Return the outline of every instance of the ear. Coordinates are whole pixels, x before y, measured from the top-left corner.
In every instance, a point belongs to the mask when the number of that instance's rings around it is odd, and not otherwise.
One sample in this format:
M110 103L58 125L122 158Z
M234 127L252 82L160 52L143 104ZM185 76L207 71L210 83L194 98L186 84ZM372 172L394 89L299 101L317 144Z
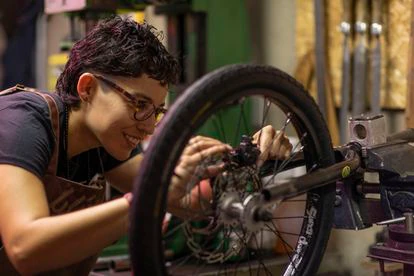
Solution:
M91 73L82 73L78 80L77 87L77 91L81 101L88 102L90 101L93 96L94 92L96 89L96 80Z

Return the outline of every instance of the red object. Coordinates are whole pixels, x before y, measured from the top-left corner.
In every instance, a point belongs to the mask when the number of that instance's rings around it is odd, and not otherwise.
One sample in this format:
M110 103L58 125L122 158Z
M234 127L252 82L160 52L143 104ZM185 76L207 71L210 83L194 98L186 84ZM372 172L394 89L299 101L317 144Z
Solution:
M132 205L133 196L132 192L131 192L124 194L123 197L124 198L126 199L130 207L131 203Z

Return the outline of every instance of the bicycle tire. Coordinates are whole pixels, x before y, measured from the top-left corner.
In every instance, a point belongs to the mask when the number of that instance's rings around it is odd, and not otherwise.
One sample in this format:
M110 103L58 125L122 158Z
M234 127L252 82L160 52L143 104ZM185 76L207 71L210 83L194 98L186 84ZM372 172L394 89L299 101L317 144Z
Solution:
M287 74L273 67L256 65L230 65L212 72L203 77L188 88L174 103L158 128L150 143L143 160L135 184L130 223L130 251L133 270L135 275L167 275L163 253L161 228L163 216L166 209L166 199L169 180L172 175L175 165L186 142L193 133L214 111L216 107L230 101L246 96L253 89L273 99L283 109L288 109L295 114L295 128L299 131L307 131L306 144L308 153L320 167L326 167L334 163L334 155L330 136L325 122L314 100L309 95L300 83ZM304 220L301 229L301 235L305 239L296 245L292 262L287 268L283 275L314 275L319 267L329 236L332 224L335 189L334 183L308 192L305 212L313 211L313 217Z

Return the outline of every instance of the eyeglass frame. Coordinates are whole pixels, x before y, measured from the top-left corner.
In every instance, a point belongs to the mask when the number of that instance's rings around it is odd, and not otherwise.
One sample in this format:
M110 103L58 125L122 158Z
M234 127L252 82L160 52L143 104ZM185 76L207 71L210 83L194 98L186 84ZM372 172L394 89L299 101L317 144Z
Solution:
M155 114L155 118L157 119L160 114L165 114L168 110L163 107L156 107L154 103L149 100L138 100L134 95L118 85L110 80L106 78L101 75L93 74L94 77L102 81L124 97L125 97L134 108L135 109L133 117L136 121L144 121L151 117L151 116ZM149 114L142 118L138 119L136 115L140 112L140 108L138 106L140 101L145 103L147 104L151 104L153 107L152 111Z

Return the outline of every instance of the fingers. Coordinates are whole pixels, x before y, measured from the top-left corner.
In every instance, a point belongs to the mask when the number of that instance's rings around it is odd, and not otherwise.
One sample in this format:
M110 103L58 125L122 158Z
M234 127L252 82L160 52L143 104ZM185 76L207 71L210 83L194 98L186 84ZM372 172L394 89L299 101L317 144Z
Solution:
M212 166L208 166L205 171L203 178L211 178L216 176L220 173L224 171L225 167L225 164L223 163L221 164Z
M196 153L199 153L208 148L215 146L221 145L225 145L225 144L218 140L209 137L197 136L189 140L188 144L184 150L183 155L192 155Z
M261 152L258 158L257 164L259 167L268 159L271 149L272 149L273 139L276 133L273 127L269 125L264 127L253 135L253 143L255 143L258 145Z
M257 166L262 166L265 161L269 159L283 159L287 158L290 154L293 147L288 138L283 131L278 131L276 132L272 126L269 125L264 127L253 136L253 142L257 143L261 152L258 158Z
M180 164L188 166L195 166L199 164L203 160L208 157L231 150L230 146L221 142L221 141L212 138L206 137L198 136L191 139L188 145L184 150L180 160Z
M176 167L175 168L172 180L172 185L170 185L170 189L180 195L187 192L185 188L187 183L194 177L197 170L197 166L204 160L209 157L229 151L231 147L215 139L207 137L198 136L193 138L189 141L188 145L184 150ZM197 177L202 178L213 177L223 170L222 166L208 166L197 173Z
M276 137L273 141L272 146L269 152L269 157L271 158L275 158L284 159L288 157L293 147L288 138L283 132L278 132L277 136Z
M291 154L293 147L293 146L290 142L288 138L287 139L286 135L281 143L281 144L279 152L279 158L284 159L288 158Z

